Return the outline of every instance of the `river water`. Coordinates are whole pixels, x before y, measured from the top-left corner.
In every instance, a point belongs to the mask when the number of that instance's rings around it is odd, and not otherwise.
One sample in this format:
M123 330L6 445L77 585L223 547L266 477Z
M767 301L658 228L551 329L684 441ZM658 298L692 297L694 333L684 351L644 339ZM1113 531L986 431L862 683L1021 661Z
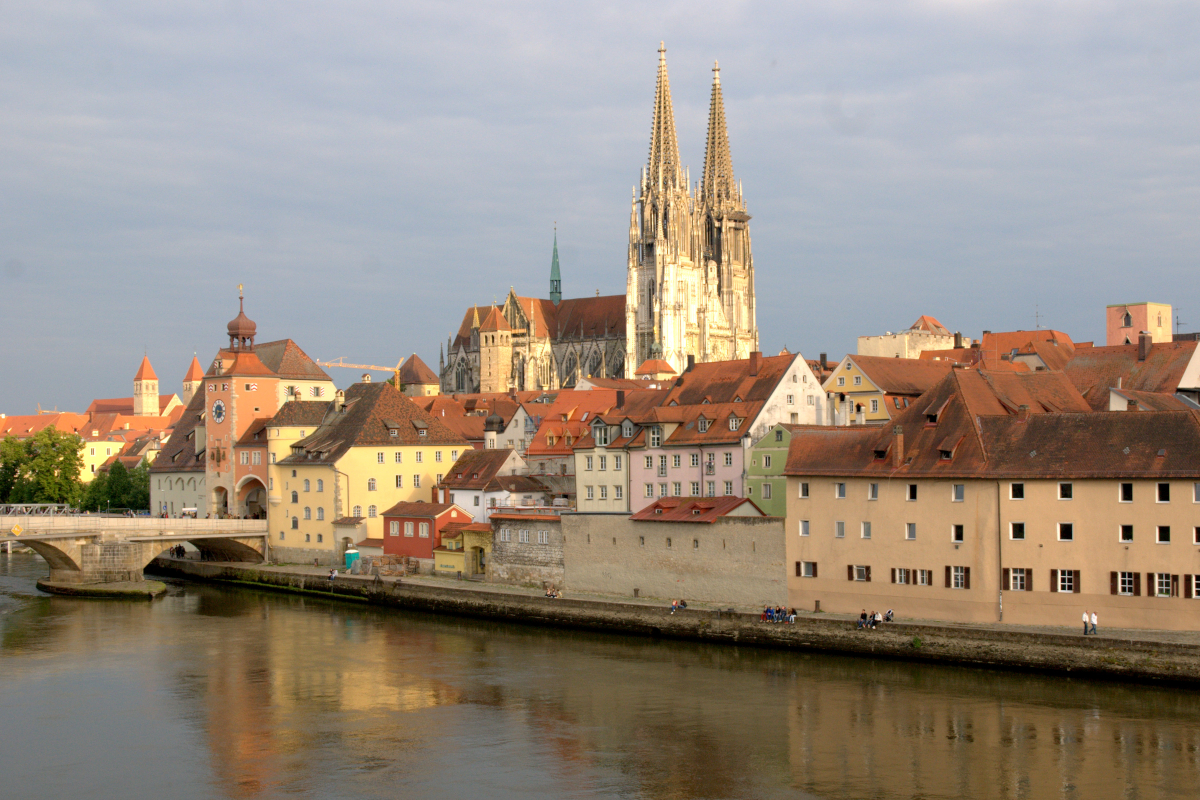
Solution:
M1200 790L1200 696L1193 691L590 634L388 611L273 593L181 583L155 603L67 599L41 595L33 583L47 568L36 555L0 555L0 731L0 796L7 798L481 798L1124 798L1195 797Z

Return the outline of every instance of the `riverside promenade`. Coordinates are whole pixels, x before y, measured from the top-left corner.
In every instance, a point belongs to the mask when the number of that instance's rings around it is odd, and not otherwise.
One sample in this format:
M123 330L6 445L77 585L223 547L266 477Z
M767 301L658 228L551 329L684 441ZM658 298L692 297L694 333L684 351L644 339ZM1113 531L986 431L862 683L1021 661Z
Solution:
M696 640L707 642L1049 673L1113 680L1200 686L1200 632L1107 630L1100 619L1099 635L1083 636L1082 625L1056 627L1020 626L1001 623L971 624L899 618L874 630L857 630L855 616L823 613L799 613L795 624L761 622L761 609L731 608L690 602L688 609L671 614L670 599L570 593L559 599L547 599L541 589L457 580L438 576L378 577L341 574L331 582L328 569L299 565L256 565L159 557L147 569L161 576L253 586L394 608L515 623L565 627L622 634Z

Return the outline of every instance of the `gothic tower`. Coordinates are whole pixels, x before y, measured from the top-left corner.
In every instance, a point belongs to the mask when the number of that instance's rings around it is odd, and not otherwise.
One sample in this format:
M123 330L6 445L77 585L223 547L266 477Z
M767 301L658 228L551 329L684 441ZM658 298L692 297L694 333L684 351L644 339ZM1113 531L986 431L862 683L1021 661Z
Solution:
M556 307L560 304L562 297L560 268L557 247L557 238L555 229L551 270L549 299Z
M626 373L630 376L647 358L661 358L681 372L691 354L699 361L745 358L757 348L752 267L745 203L733 177L718 69L714 75L704 175L693 197L689 175L680 162L664 47L660 43L649 158L638 187L634 188L630 219L626 306Z

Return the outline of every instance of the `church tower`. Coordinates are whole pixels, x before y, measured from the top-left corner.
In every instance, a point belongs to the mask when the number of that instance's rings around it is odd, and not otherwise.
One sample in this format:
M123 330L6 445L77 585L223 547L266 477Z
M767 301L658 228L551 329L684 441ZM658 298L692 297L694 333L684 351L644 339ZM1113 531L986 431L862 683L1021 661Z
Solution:
M649 158L638 186L634 188L630 219L626 306L626 374L631 375L647 359L660 358L682 373L691 354L698 362L744 358L759 347L754 308L753 271L745 205L733 175L718 68L714 68L704 173L693 197L689 174L680 161L664 46L660 43Z
M183 379L181 401L184 406L189 405L197 390L203 380L204 372L195 354L193 359Z
M133 407L135 416L156 416L160 415L158 392L158 379L147 356L145 354L134 379Z
M560 304L562 297L561 278L560 271L559 258L557 248L557 236L555 229L551 270L549 299L556 307Z

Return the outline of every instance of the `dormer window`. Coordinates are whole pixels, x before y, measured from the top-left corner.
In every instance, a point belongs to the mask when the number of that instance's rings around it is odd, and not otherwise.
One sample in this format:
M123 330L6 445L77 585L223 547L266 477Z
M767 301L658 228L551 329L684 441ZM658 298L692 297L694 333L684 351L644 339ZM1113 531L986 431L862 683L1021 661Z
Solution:
M657 447L661 446L662 438L662 427L657 425L650 428L649 437L649 445L652 447Z
M697 425L699 432L704 433L709 429L710 421L702 417L697 420Z
M602 421L597 419L594 423L593 428L593 435L596 445L601 446L605 446L609 444L609 428Z
M936 425L950 400L948 398L939 405L931 405L925 409L924 414L928 425Z
M882 448L876 448L873 452L875 460L880 461L885 460L887 456L888 451L888 447L884 447Z
M625 421L622 426L622 436L626 438L631 438L634 434L634 429L633 424L629 421Z
M423 428L422 428L418 430L418 436L421 437L426 437L427 435L427 430Z
M731 415L728 422L730 432L731 431L736 431L739 429L742 419L735 416Z
M398 435L398 430L394 428L390 429L389 430L389 436L392 437L397 437Z

